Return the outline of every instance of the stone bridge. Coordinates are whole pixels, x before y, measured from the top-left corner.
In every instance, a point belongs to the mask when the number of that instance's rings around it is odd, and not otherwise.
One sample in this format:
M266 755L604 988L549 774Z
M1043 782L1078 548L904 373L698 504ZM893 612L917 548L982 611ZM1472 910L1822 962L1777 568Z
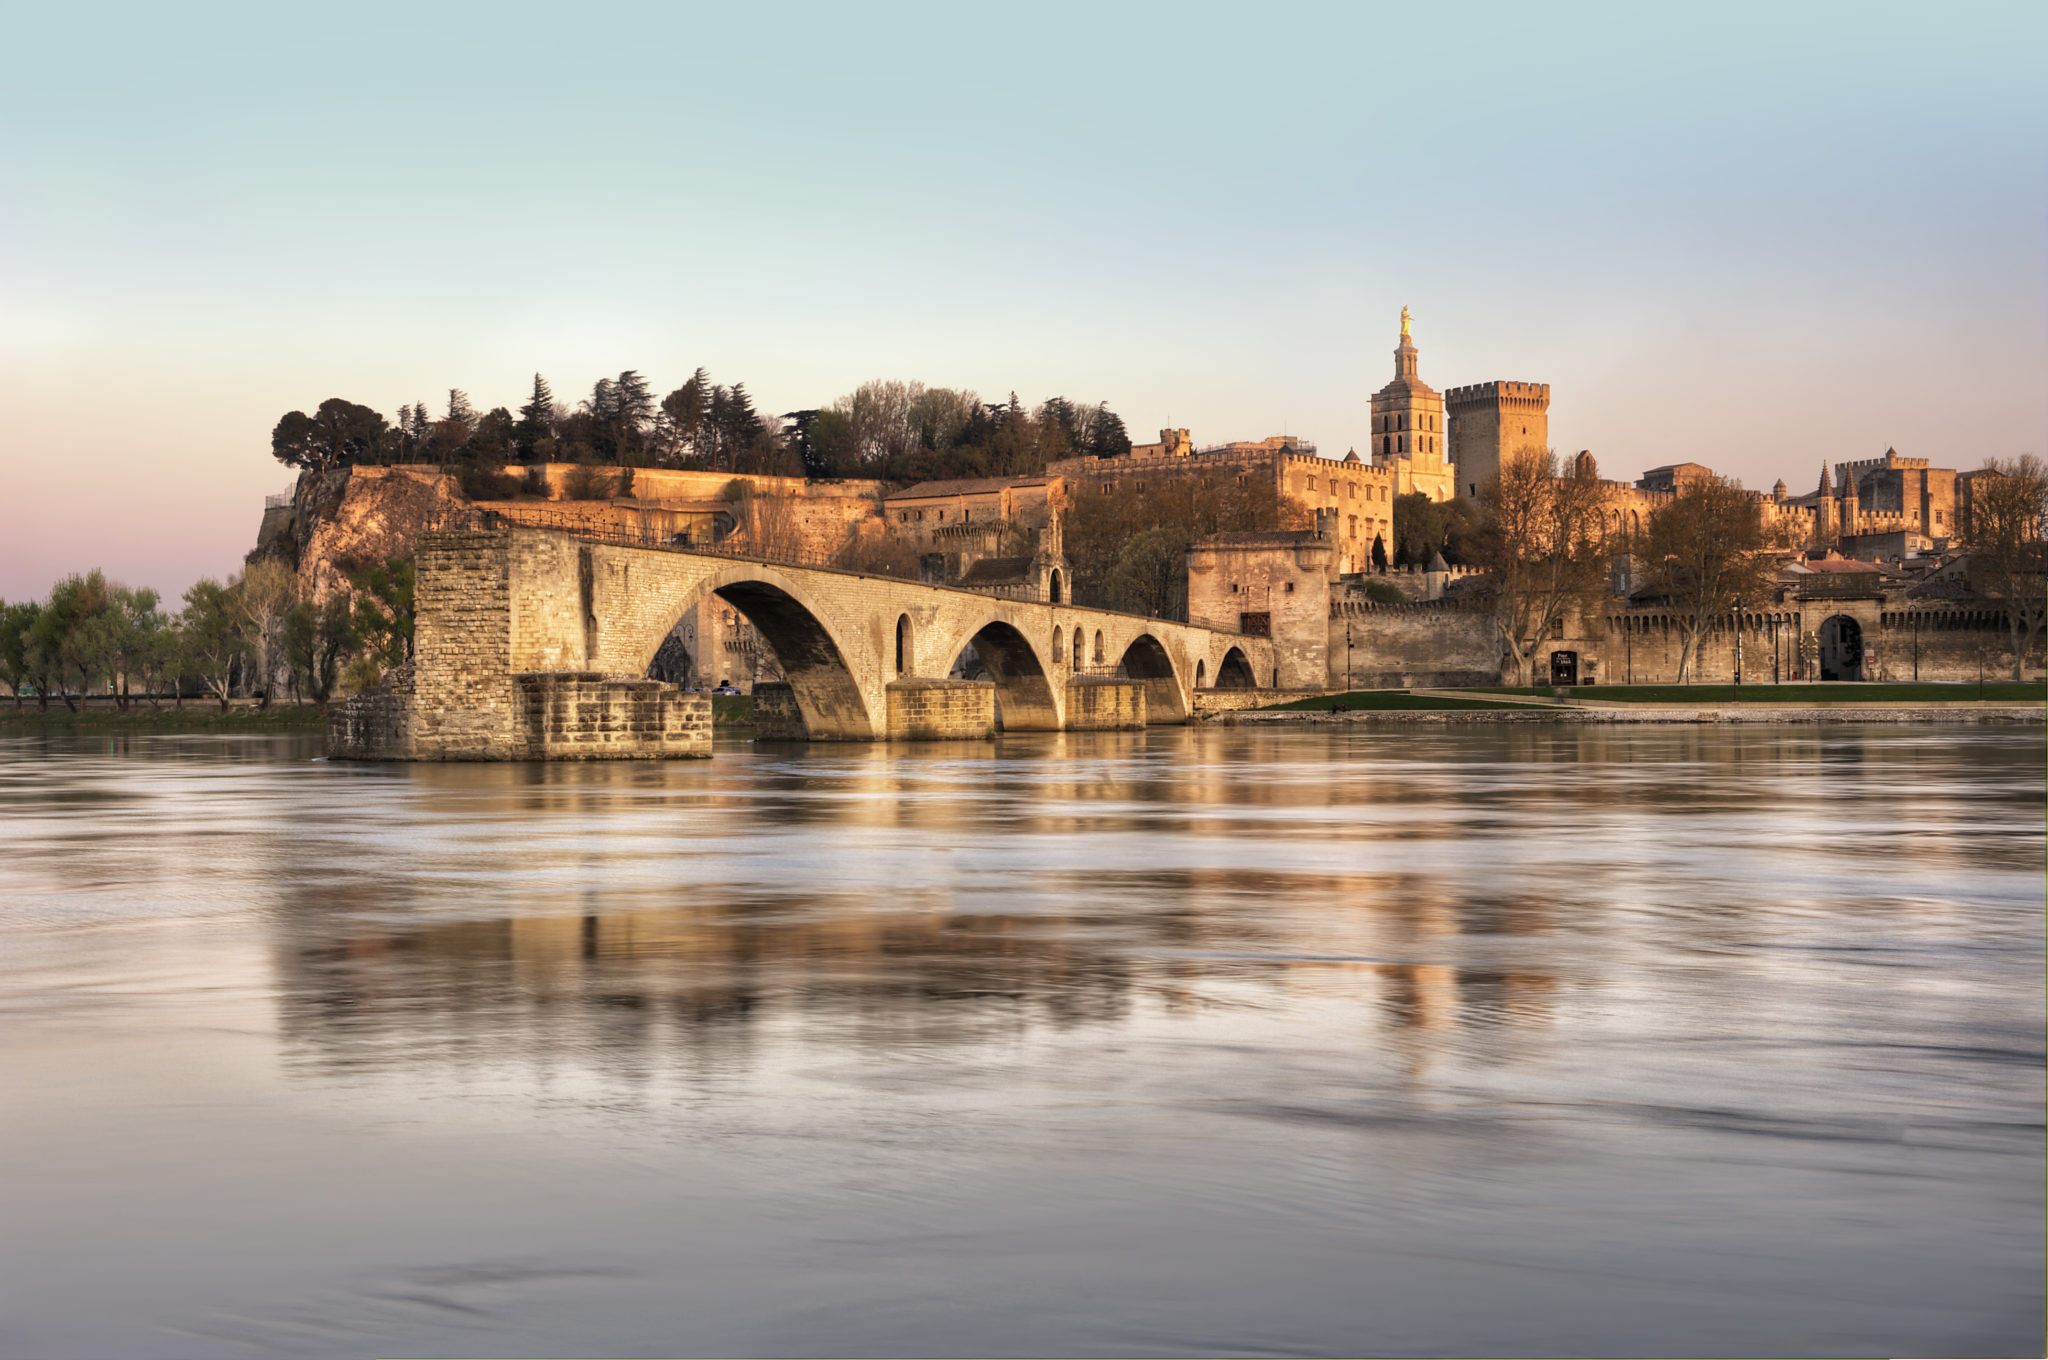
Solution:
M1008 730L1118 728L1185 721L1198 688L1247 688L1273 678L1272 644L1265 638L1049 601L1012 599L833 568L602 541L554 530L515 527L423 533L417 544L415 660L377 689L335 707L328 738L332 755L372 759L487 759L626 758L710 754L709 701L646 678L658 649L684 613L713 593L746 617L777 656L788 687L762 686L755 702L762 735L833 741L986 737L999 721ZM945 679L970 644L991 678L972 682Z

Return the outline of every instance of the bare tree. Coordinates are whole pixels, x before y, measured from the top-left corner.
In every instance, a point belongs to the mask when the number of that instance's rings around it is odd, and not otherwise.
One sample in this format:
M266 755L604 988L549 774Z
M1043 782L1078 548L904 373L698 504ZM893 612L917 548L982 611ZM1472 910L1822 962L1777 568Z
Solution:
M1588 459L1563 464L1555 452L1530 448L1506 456L1496 479L1481 490L1480 502L1483 519L1474 554L1486 571L1493 598L1495 625L1514 685L1528 684L1532 658L1560 631L1568 615L1591 606L1606 582L1607 561L1603 543L1605 489Z
M2013 680L2024 680L2025 661L2048 613L2048 546L2042 542L2042 526L2048 518L2048 468L2032 454L2008 460L1990 459L1971 480L1968 514L1961 537L1968 553L1967 574L1972 590L2003 605L2012 649Z
M1732 479L1716 477L1685 482L1673 499L1653 512L1646 535L1651 581L1667 598L1682 637L1677 682L1689 683L1705 637L1715 625L1727 622L1735 611L1765 597L1775 574L1775 559L1767 550L1759 502Z

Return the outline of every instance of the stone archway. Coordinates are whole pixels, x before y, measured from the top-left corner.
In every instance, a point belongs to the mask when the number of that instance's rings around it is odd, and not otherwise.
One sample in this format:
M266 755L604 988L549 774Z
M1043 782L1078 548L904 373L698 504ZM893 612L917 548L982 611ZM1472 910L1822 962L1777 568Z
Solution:
M1221 690L1248 690L1256 687L1254 673L1249 662L1241 648L1233 646L1226 653L1217 670L1215 688Z
M1819 631L1819 678L1824 681L1859 681L1863 679L1863 643L1861 625L1849 615L1834 615L1824 620Z
M815 740L877 740L881 735L847 655L814 608L757 569L738 568L712 577L697 596L675 611L680 619L710 594L743 615L775 658L787 682L806 737Z
M1147 724L1184 723L1189 715L1181 684L1170 657L1163 645L1149 633L1141 633L1128 644L1118 667L1119 675L1143 682L1146 693Z
M988 680L995 685L1000 724L1007 731L1060 729L1060 712L1050 676L1032 644L1016 627L1000 620L988 620L952 648L945 664L950 668L953 660L971 648Z

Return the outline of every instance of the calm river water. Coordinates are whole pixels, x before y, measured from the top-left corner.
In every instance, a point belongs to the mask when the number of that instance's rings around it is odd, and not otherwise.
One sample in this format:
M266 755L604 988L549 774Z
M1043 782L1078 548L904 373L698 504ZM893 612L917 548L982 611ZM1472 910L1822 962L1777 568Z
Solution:
M0 1346L5 1356L1275 1353L2041 1355L2044 1333L2044 749L2040 729L1395 729L1385 732L1174 730L920 748L727 746L710 763L405 768L324 763L306 738L16 738L0 741Z

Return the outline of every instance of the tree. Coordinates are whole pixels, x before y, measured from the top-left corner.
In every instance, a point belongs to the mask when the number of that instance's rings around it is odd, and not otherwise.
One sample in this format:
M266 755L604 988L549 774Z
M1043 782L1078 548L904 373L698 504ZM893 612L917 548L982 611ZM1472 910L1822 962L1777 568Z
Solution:
M1601 534L1604 491L1597 476L1581 463L1562 471L1555 451L1525 449L1503 459L1499 476L1481 491L1482 524L1475 545L1478 564L1486 568L1496 630L1504 650L1505 671L1516 685L1528 684L1532 656L1563 627L1567 614L1590 605L1605 582Z
M180 616L179 633L183 640L183 669L197 677L216 696L223 712L227 710L235 669L244 649L242 613L232 587L205 577L184 592L185 608Z
M700 457L699 443L708 413L710 384L706 370L700 366L684 384L663 399L660 406L660 421L656 441L661 456L672 465Z
M461 389L449 389L445 420L472 427L476 420L477 414L467 393Z
M519 419L513 429L513 441L518 457L523 461L535 461L545 458L540 446L545 442L551 445L555 418L554 399L547 383L541 374L536 371L530 399L519 410Z
M1156 527L1139 532L1125 543L1108 571L1105 589L1110 607L1154 616L1185 619L1187 606L1187 554L1192 539L1174 527Z
M289 611L300 595L297 575L282 563L271 559L251 566L233 586L233 595L243 621L242 633L251 667L249 686L252 694L260 692L262 709L268 708L284 655L284 627Z
M656 411L656 402L644 378L637 371L628 370L620 373L613 390L615 405L613 443L622 462L630 466L644 461L647 449L647 436Z
M314 700L317 710L323 713L357 640L355 613L348 591L334 590L320 605L304 598L294 603L285 620L285 644L288 660L301 684L302 692Z
M1119 457L1129 453L1132 445L1124 423L1104 402L1098 405L1093 414L1089 436L1087 453L1099 458Z
M1972 591L2002 604L2012 647L2013 680L2024 680L2026 659L2048 613L2048 546L2042 542L2044 524L2048 524L2048 468L2031 453L2008 460L1991 459L1971 478L1968 511L1962 530L1962 542L1968 553L1966 572Z
M40 607L36 602L23 600L12 603L0 602L0 680L7 682L18 710L23 706L23 687L32 679L29 652L31 631ZM39 693L42 708L47 708L47 693Z
M1171 589L1153 584L1150 573L1171 557L1173 574L1185 578L1185 553L1195 539L1219 532L1266 531L1303 527L1301 508L1282 497L1270 481L1252 478L1241 484L1232 473L1206 472L1148 480L1144 490L1105 491L1091 484L1077 490L1063 522L1064 547L1073 573L1073 597L1077 604L1138 608L1172 617L1185 608L1185 582ZM1162 532L1134 549L1135 541L1152 530Z
M384 667L396 667L412 660L415 622L415 564L411 558L392 557L381 566L371 568L351 578L357 594L357 630L369 657Z
M277 423L272 436L273 455L286 465L316 472L371 459L382 446L389 429L383 417L373 410L337 397L323 401L311 417L300 411L289 412Z
M1472 502L1459 497L1438 503L1422 492L1411 492L1394 498L1392 513L1394 540L1393 565L1423 568L1440 552L1451 565L1470 565L1474 551L1474 540L1478 527L1478 511Z
M1710 630L1727 622L1734 611L1763 599L1772 583L1775 564L1766 547L1759 503L1732 479L1713 477L1683 483L1674 498L1654 511L1647 529L1645 550L1652 587L1665 596L1679 628L1681 643L1677 680L1689 684L1703 640Z

